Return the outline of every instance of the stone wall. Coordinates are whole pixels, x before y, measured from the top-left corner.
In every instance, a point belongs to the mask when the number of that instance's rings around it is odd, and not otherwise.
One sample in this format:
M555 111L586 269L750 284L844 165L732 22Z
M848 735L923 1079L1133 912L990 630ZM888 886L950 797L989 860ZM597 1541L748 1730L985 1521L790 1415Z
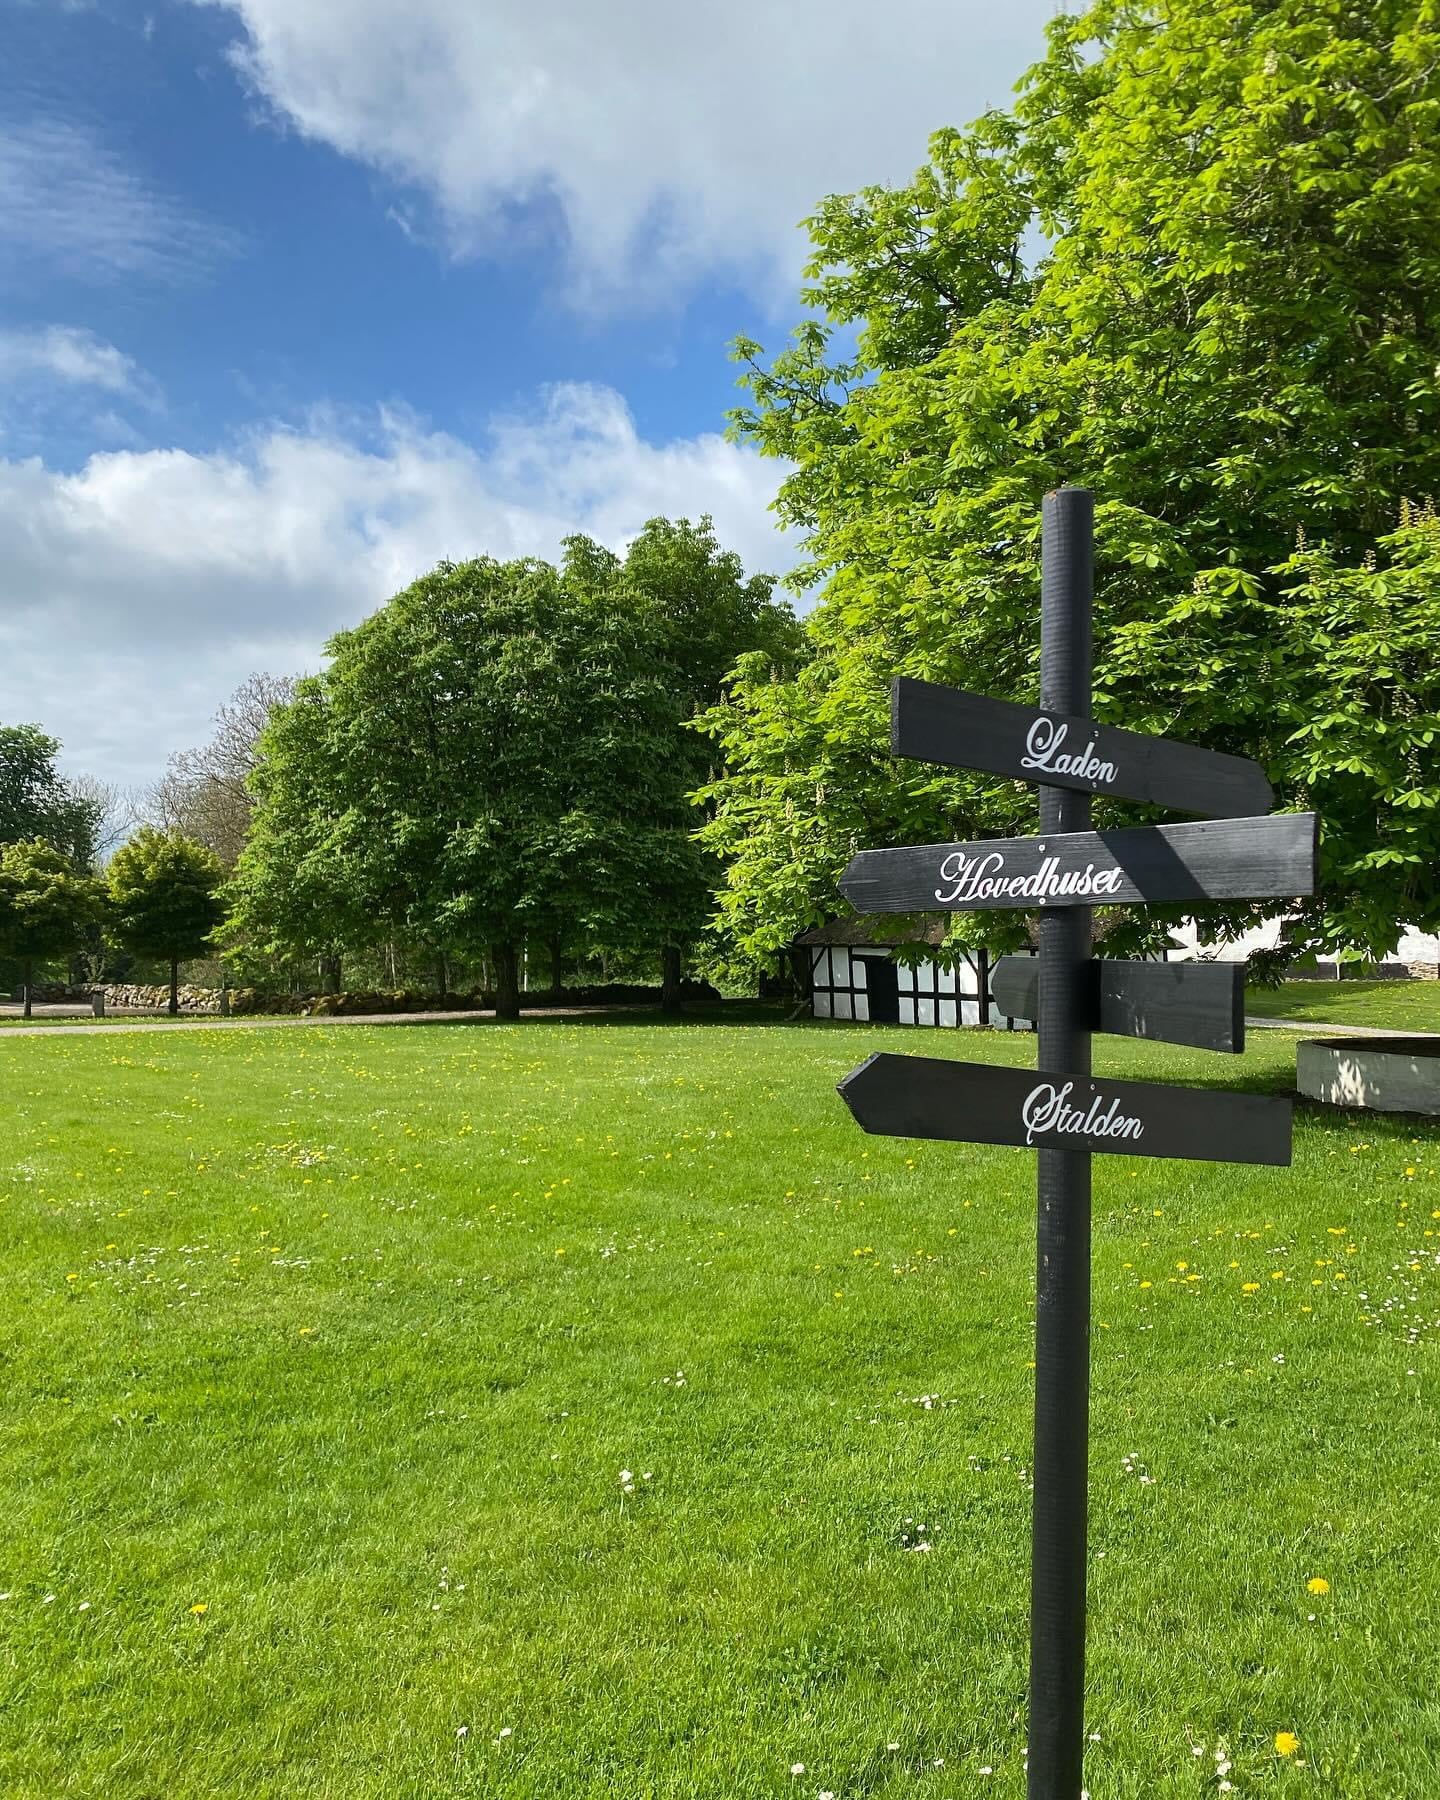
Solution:
M168 1011L170 994L168 985L123 984L106 984L103 988L107 1011ZM182 984L178 991L179 1011L188 1014L218 1014L221 1010L219 989Z

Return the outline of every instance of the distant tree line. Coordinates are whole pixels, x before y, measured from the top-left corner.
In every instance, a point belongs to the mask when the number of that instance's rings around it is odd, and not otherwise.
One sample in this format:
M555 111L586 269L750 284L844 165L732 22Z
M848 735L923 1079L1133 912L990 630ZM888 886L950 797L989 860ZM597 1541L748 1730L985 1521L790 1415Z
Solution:
M567 963L586 957L652 962L669 1006L677 1003L682 972L711 914L721 870L697 842L692 794L710 774L713 752L691 721L721 697L726 675L741 654L760 655L788 672L798 653L798 627L767 576L745 576L738 557L721 549L708 522L652 520L621 556L584 537L568 538L559 567L537 559L443 563L328 646L329 666L271 709L248 788L253 810L231 888L230 944L269 956L307 955L326 967L336 988L345 959L385 945L429 961L445 987L457 962L493 991L500 1016L516 1016L526 961L559 987Z
M209 743L174 755L157 785L130 800L56 773L56 744L31 726L0 732L0 954L19 966L28 1001L36 967L81 954L93 977L110 956L167 966L174 1012L182 961L221 957L223 978L261 985L366 986L484 987L503 1017L517 1016L524 986L562 988L568 975L626 979L649 971L672 1009L713 913L723 870L697 839L696 791L716 776L714 746L692 725L721 699L738 658L793 676L803 641L789 606L718 543L710 523L654 519L620 555L580 535L566 540L558 565L535 559L444 562L328 645L324 672L299 680L253 675L219 711Z

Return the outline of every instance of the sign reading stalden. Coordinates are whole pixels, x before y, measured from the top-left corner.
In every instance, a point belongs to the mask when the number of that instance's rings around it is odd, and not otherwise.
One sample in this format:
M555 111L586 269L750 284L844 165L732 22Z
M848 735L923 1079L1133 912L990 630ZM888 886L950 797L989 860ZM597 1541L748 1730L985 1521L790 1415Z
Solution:
M1150 1157L1288 1166L1291 1158L1291 1106L1285 1099L1071 1075L1034 1072L993 1065L881 1053L870 1057L839 1084L839 1092L862 1129L875 1134L1035 1148L1071 1148Z

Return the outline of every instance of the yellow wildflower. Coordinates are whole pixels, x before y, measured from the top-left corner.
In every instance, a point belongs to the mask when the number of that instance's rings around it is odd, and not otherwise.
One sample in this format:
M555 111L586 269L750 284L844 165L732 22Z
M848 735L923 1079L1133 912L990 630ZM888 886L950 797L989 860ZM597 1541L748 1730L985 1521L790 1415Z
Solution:
M1293 1757L1300 1748L1300 1741L1294 1732L1283 1730L1276 1733L1274 1739L1274 1746L1276 1754L1282 1757Z
M1307 1581L1307 1591L1316 1595L1324 1595L1329 1593L1330 1585L1327 1579L1320 1577L1314 1577Z

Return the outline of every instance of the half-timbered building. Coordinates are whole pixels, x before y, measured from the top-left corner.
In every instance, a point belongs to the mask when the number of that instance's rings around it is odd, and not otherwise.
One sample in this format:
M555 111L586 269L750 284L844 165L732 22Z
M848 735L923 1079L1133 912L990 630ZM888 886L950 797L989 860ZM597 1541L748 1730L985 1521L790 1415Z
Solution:
M1030 1029L1030 1020L1012 1019L997 1010L990 987L991 955L983 949L961 953L951 966L943 966L935 956L915 955L920 946L937 951L945 935L942 922L906 933L885 917L851 917L808 930L793 940L796 957L810 981L812 1014L816 1017L943 1027L990 1026L1005 1029Z

